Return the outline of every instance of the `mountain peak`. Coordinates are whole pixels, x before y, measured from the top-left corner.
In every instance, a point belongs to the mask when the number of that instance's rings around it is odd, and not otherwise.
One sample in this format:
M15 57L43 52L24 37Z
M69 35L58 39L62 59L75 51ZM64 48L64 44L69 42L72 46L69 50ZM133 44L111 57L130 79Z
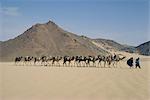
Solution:
M29 33L33 32L34 30L34 32L41 31L45 31L47 29L52 30L50 31L57 29L59 26L52 21L50 19L48 22L44 23L38 23L34 25L30 28L25 31L26 32L27 31L31 31Z
M44 23L38 23L32 26L31 28L34 27L45 26L47 25L51 27L53 26L55 27L59 26L52 21L50 19L48 22Z
M54 22L50 20L46 23L54 23Z
M58 26L52 21L50 20L45 24L50 25L55 25Z

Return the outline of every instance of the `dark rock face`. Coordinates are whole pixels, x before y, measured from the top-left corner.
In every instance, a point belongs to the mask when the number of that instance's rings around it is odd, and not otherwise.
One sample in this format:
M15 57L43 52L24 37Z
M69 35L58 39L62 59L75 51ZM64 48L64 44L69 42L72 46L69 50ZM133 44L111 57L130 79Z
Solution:
M137 50L139 54L150 56L150 41L149 41L147 42L146 42L136 47Z

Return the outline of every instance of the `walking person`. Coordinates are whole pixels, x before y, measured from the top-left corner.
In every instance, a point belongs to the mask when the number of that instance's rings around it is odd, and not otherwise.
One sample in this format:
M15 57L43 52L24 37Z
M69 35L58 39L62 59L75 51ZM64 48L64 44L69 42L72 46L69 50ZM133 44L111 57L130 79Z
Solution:
M140 58L138 57L135 62L135 68L138 68L136 67L141 68L140 65Z
M127 65L130 66L131 69L133 66L133 57L131 57L131 58L127 60Z

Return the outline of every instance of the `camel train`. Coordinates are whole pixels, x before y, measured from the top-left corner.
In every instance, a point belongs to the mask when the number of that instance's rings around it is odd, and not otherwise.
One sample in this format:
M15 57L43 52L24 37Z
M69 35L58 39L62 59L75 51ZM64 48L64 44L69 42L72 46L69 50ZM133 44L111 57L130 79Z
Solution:
M112 67L116 67L118 66L118 62L119 62L125 59L126 57L121 54L112 54L114 55L103 56L99 55L95 56L62 56L64 57L60 56L48 56L34 57L28 56L22 57L24 56L16 57L15 60L15 64L18 65L38 65L42 66L40 65L47 66L67 66L74 67L72 66L81 67L109 67L109 69L112 65Z

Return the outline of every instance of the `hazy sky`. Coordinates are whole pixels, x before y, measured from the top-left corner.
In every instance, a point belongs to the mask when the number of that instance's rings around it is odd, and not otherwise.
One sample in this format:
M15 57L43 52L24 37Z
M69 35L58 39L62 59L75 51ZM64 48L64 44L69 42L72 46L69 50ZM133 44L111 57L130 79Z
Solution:
M53 21L61 27L66 30L80 35L85 35L92 38L101 38L112 39L116 41L124 44L135 45L135 46L147 41L150 40L149 19L150 14L149 13L150 9L150 5L149 0L0 0L0 40L7 40L11 38L13 38L22 33L33 25L37 23L44 23L48 21L48 20L52 20Z

